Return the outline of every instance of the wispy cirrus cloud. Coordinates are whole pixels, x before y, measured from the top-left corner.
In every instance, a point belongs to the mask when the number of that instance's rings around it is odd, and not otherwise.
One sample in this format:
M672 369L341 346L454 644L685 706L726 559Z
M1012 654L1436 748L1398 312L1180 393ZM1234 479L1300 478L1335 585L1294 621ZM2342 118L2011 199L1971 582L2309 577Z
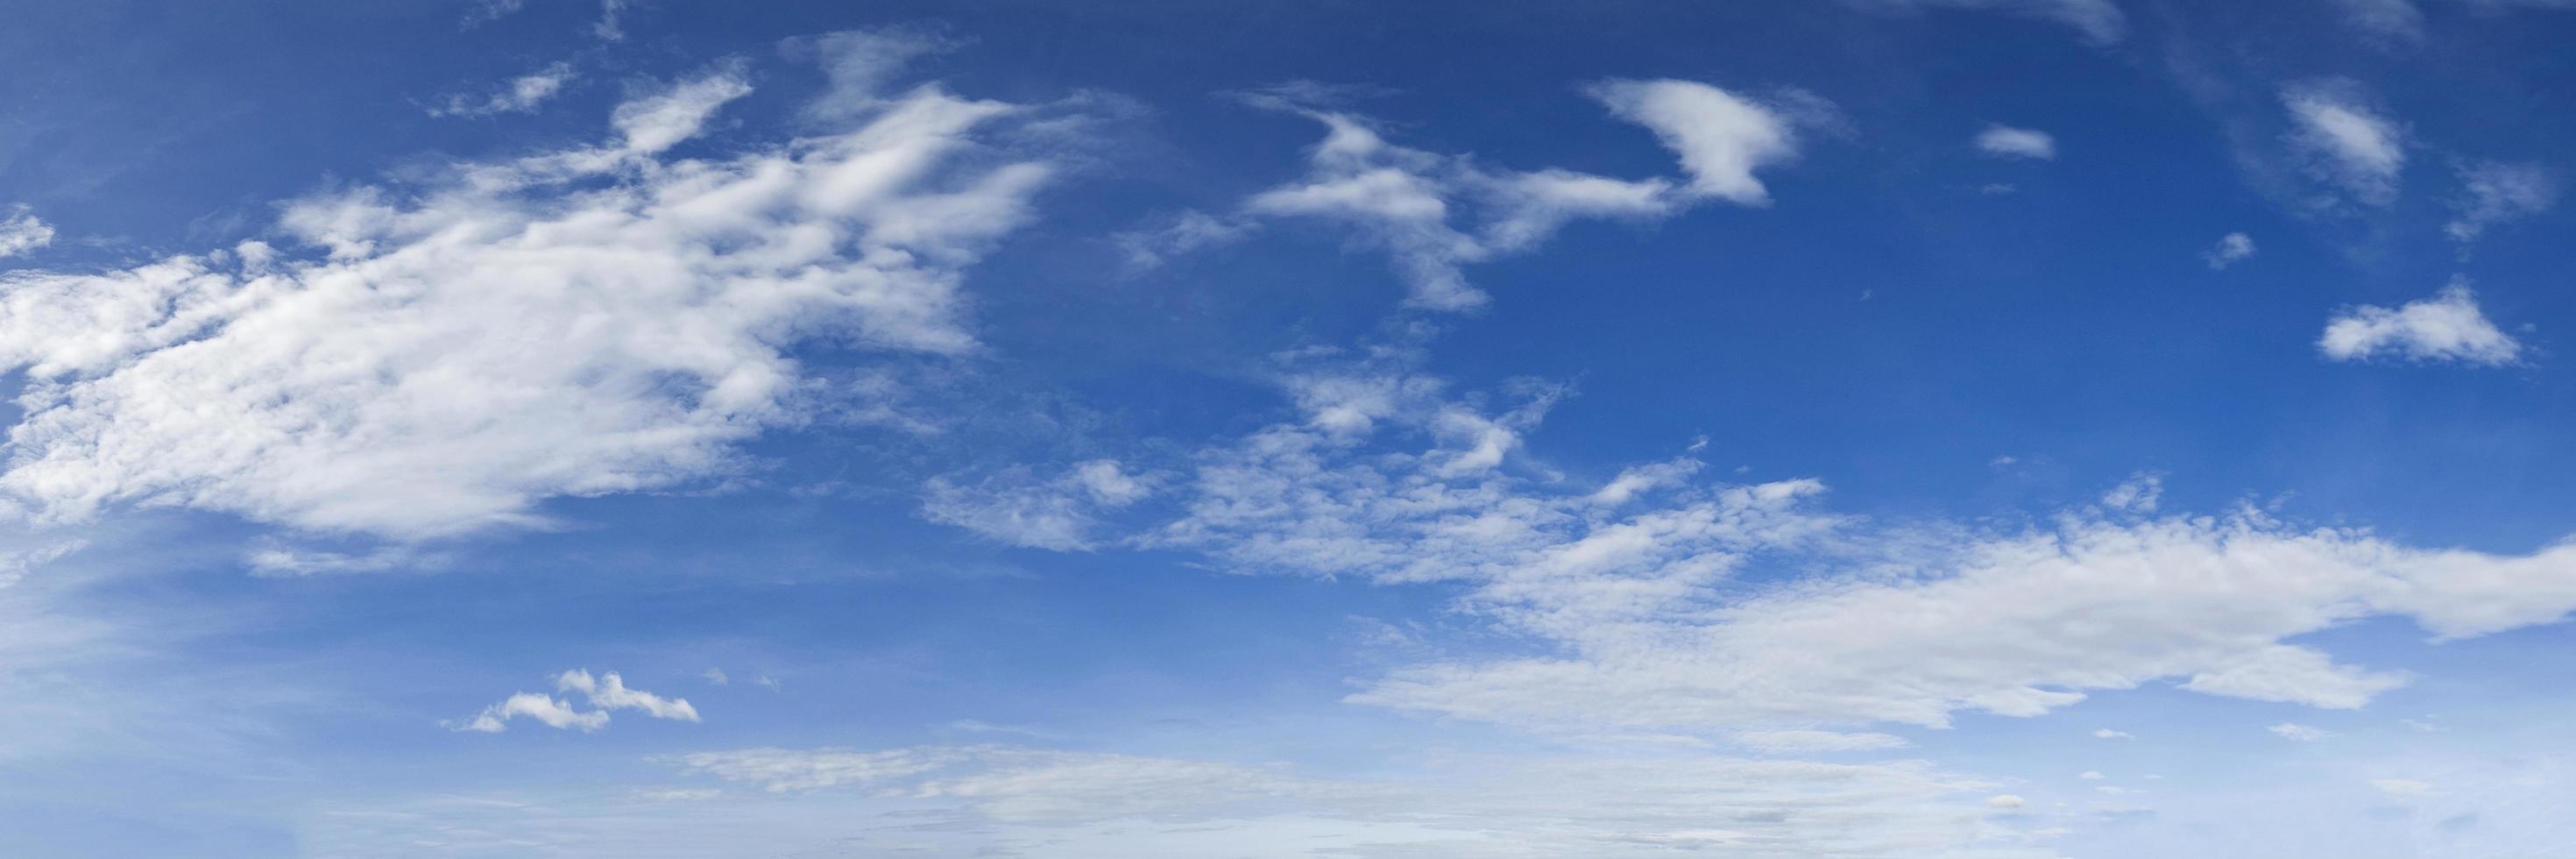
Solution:
M975 350L958 295L965 268L1023 220L1054 172L1048 160L977 143L979 133L1046 114L1048 109L957 97L933 85L883 99L819 137L666 161L751 85L740 66L726 65L619 105L604 143L461 166L422 185L359 185L292 201L279 221L297 248L253 244L94 274L17 272L0 281L0 364L27 372L0 489L48 521L81 520L117 503L187 506L306 529L414 539L546 522L540 501L670 486L737 468L732 445L808 414L812 391L790 348L821 338L889 355L958 356Z

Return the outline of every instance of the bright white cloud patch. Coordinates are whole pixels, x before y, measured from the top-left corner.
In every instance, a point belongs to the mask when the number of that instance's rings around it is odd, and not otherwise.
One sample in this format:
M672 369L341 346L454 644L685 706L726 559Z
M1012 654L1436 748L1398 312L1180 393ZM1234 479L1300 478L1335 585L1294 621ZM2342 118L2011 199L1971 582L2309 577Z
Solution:
M1257 94L1253 103L1305 115L1325 125L1329 135L1311 151L1309 174L1294 182L1259 193L1245 203L1244 216L1255 219L1295 216L1339 221L1356 228L1357 240L1386 250L1413 289L1408 304L1432 310L1465 310L1484 304L1489 297L1466 281L1461 267L1536 248L1570 221L1595 218L1645 220L1666 217L1704 199L1717 198L1745 205L1766 205L1770 198L1753 171L1792 158L1797 150L1790 116L1706 84L1664 80L1605 82L1590 91L1618 116L1650 128L1680 159L1689 180L1621 179L1551 168L1525 172L1490 168L1464 156L1443 156L1390 144L1362 117L1309 106L1298 92ZM1238 237L1249 224L1186 219L1162 229L1127 235L1132 260L1149 263L1173 253Z
M2233 232L2223 237L2202 255L2203 260L2213 270L2222 270L2256 255L2257 248L2250 236L2241 232Z
M605 727L611 719L610 710L639 709L652 718L692 722L702 721L694 707L684 699L667 698L626 687L619 673L611 672L595 677L585 670L574 669L557 676L555 686L558 693L581 693L594 710L579 710L566 700L536 693L518 692L456 726L455 730L488 733L502 733L510 720L524 717L553 728L592 731Z
M2042 131L1993 125L1981 132L1975 139L1976 148L1989 156L2046 160L2056 157L2056 146L2052 136Z
M2294 125L2289 141L2307 160L2312 173L2334 184L2355 199L2373 205L2386 205L2396 199L2400 177L2407 158L2405 135L2399 124L2378 112L2354 84L2347 81L2322 81L2285 88L2281 97Z
M2541 165L2478 162L2461 167L2462 193L2454 202L2456 217L2444 229L2455 241L2468 242L2479 238L2489 227L2541 213L2555 205L2558 197L2557 183L2550 171Z
M1670 79L1647 81L1610 81L1593 87L1592 95L1621 117L1651 129L1680 159L1690 178L1689 191L1752 207L1770 204L1768 190L1753 174L1762 167L1792 159L1797 153L1797 140L1791 120L1782 111L1705 84Z
M2343 9L2345 21L2352 26L2367 33L2397 39L2409 40L2421 37L2424 23L2423 13L2412 0L2333 0Z
M0 207L0 259L16 256L50 244L55 236L55 230L51 225L34 215L24 206Z
M484 117L507 113L532 111L541 104L557 95L575 77L570 63L557 62L537 72L514 79L508 86L498 91L477 96L455 93L427 110L433 116Z
M1013 159L975 137L1035 109L916 88L828 133L771 147L684 161L663 158L750 86L730 67L631 100L615 111L610 143L462 167L421 187L353 187L292 202L279 226L320 253L303 258L258 244L96 274L17 273L0 280L0 364L28 374L0 488L50 519L81 519L113 503L189 506L312 529L416 538L539 521L538 501L668 486L736 468L732 444L803 416L815 391L786 350L811 340L882 352L962 354L976 345L959 320L961 271L1026 216L1030 197L1053 173L1046 161Z
M2133 739L2134 735L2125 731L2104 728L2093 731L2093 736L2099 739ZM2101 777L2098 773L2087 773L2086 778L2091 779L2097 779Z
M2433 297L2411 302L2394 309L2364 305L2340 311L2330 320L2317 345L2332 360L2351 361L2397 358L2419 362L2444 362L2491 366L2511 365L2520 360L2524 346L2491 322L2485 315L2465 281L2455 281Z

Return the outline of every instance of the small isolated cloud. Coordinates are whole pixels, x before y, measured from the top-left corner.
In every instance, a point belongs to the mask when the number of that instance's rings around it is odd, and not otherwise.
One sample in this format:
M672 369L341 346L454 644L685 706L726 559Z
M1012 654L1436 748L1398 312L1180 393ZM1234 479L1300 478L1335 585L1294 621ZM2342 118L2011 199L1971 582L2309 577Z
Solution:
M2324 739L2332 735L2332 733L2315 727L2289 722L2268 727L2270 732L2286 739L2303 742L2312 742Z
M2102 773L2098 771L2087 771L2079 774L2079 779L2089 781L2096 781L2103 780L2106 776Z
M692 722L702 721L694 707L686 699L667 698L625 686L619 673L609 672L596 677L579 668L558 674L555 684L557 693L580 693L594 709L578 710L568 700L537 693L519 692L488 708L453 730L489 733L503 732L511 719L525 717L557 729L597 730L608 725L611 710L636 709L653 718Z
M50 224L35 216L24 206L0 207L0 260L49 245L55 237L55 230Z
M560 93L575 76L571 64L564 62L557 62L536 72L516 78L499 91L475 95L460 93L448 95L442 102L427 107L428 114L434 117L487 117L505 113L528 112Z
M2364 361L2395 357L2422 363L2450 362L2482 366L2503 366L2518 363L2525 347L2486 318L2464 278L2455 280L2434 296L2393 309L2366 305L2341 310L2331 318L2317 345L2325 356L2336 361Z
M700 677L712 685L721 686L729 685L729 676L720 668L712 667L701 673Z
M2391 795L2406 797L2419 797L2432 796L2440 793L2435 785L2423 781L2399 778L2371 779L2369 785Z
M1795 158L1798 143L1790 119L1781 112L1719 88L1695 82L1668 80L1617 80L1595 86L1590 93L1620 117L1651 129L1680 160L1690 178L1687 188L1692 193L1750 206L1766 206L1771 201L1766 188L1753 174L1759 168Z
M2093 736L2100 739L2134 739L2134 735L2128 732L2104 728L2093 731Z
M1991 797L1985 802L1989 808L2001 810L2019 810L2026 804L2024 799L2017 795L2005 794Z
M2053 137L2046 132L1991 124L1974 139L1976 148L1987 155L1997 157L2048 160L2057 156Z
M2342 10L2345 23L2365 33L2389 39L2411 40L2421 38L2424 19L2421 10L2410 0L2333 0Z
M2558 186L2549 170L2539 164L2514 164L2488 161L2463 165L2460 169L2462 193L2452 204L2457 217L2446 225L2445 232L2453 239L2464 243L2477 240L2489 227L2545 212L2557 202Z
M2404 128L2379 112L2356 83L2330 79L2286 87L2280 97L2294 125L2288 142L2305 160L2310 173L2336 186L2355 199L2371 205L2385 205L2395 200L2406 157Z
M2244 232L2233 232L2224 236L2208 250L2203 253L2202 258L2212 270L2222 270L2256 255L2257 248L2253 240Z

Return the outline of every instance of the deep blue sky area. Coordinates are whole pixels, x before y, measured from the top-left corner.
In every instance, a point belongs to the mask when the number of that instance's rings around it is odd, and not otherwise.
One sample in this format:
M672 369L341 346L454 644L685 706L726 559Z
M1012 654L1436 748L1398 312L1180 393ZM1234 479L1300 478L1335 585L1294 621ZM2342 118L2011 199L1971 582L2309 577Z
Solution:
M187 4L13 0L0 18L0 582L0 855L52 856L1901 857L2544 857L2576 841L2566 616L2576 602L2576 452L2567 271L2576 13L2551 0L1809 0L1556 2L404 0Z

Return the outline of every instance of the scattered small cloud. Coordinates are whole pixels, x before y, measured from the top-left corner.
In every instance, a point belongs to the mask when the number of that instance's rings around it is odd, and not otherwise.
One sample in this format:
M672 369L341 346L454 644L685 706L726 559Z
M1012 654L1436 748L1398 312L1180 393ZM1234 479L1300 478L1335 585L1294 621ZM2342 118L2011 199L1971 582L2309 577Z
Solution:
M440 102L425 108L429 116L480 118L506 113L529 112L560 93L576 75L569 62L556 62L536 72L516 78L500 90L477 95L461 93L451 94Z
M712 685L721 686L729 685L729 676L720 668L712 667L701 673L700 677Z
M2314 742L2332 736L2332 732L2310 726L2289 722L2271 726L2267 729L2272 733L2289 740L2304 742Z
M626 709L640 710L652 718L691 722L702 721L696 709L685 699L667 698L625 686L618 672L608 672L596 677L579 668L558 674L554 684L557 692L567 694L566 700L531 692L518 692L460 724L451 726L453 730L496 734L506 730L509 720L524 717L557 729L599 730L609 724L611 710ZM580 693L594 709L577 710L568 699L570 693Z
M2461 165L2460 170L2462 193L2452 202L2457 217L2446 225L2445 231L2453 240L2465 243L2478 239L2490 227L2538 214L2551 208L2558 199L2557 183L2549 170L2541 165L2483 161Z
M2332 361L2359 361L2398 358L2420 363L2455 363L2479 366L2507 366L2520 362L2525 346L2487 319L2464 278L2457 278L2433 297L2411 302L2394 309L2364 305L2341 310L2331 318L2317 346Z
M23 205L0 207L0 259L17 256L50 244L57 232L52 225L34 215Z
M1974 138L1977 150L1994 157L2045 160L2055 159L2057 153L2053 136L2042 131L1992 124Z
M2253 240L2244 232L2233 232L2224 236L2213 246L2202 254L2202 259L2213 270L2222 270L2256 255L2257 249Z
M2095 730L2092 735L2099 739L2134 739L2134 735L2128 732L2106 728Z
M2340 188L2355 200L2379 207L2394 202L2406 158L2406 133L2400 124L2382 114L2358 84L2347 80L2329 79L2294 85L2283 90L2280 98L2294 125L2288 139L2292 149L2304 157L2311 174Z
M2369 784L2376 789L2391 795L2405 797L2423 797L2436 795L2440 792L2434 784L2418 780L2399 778L2372 779Z

